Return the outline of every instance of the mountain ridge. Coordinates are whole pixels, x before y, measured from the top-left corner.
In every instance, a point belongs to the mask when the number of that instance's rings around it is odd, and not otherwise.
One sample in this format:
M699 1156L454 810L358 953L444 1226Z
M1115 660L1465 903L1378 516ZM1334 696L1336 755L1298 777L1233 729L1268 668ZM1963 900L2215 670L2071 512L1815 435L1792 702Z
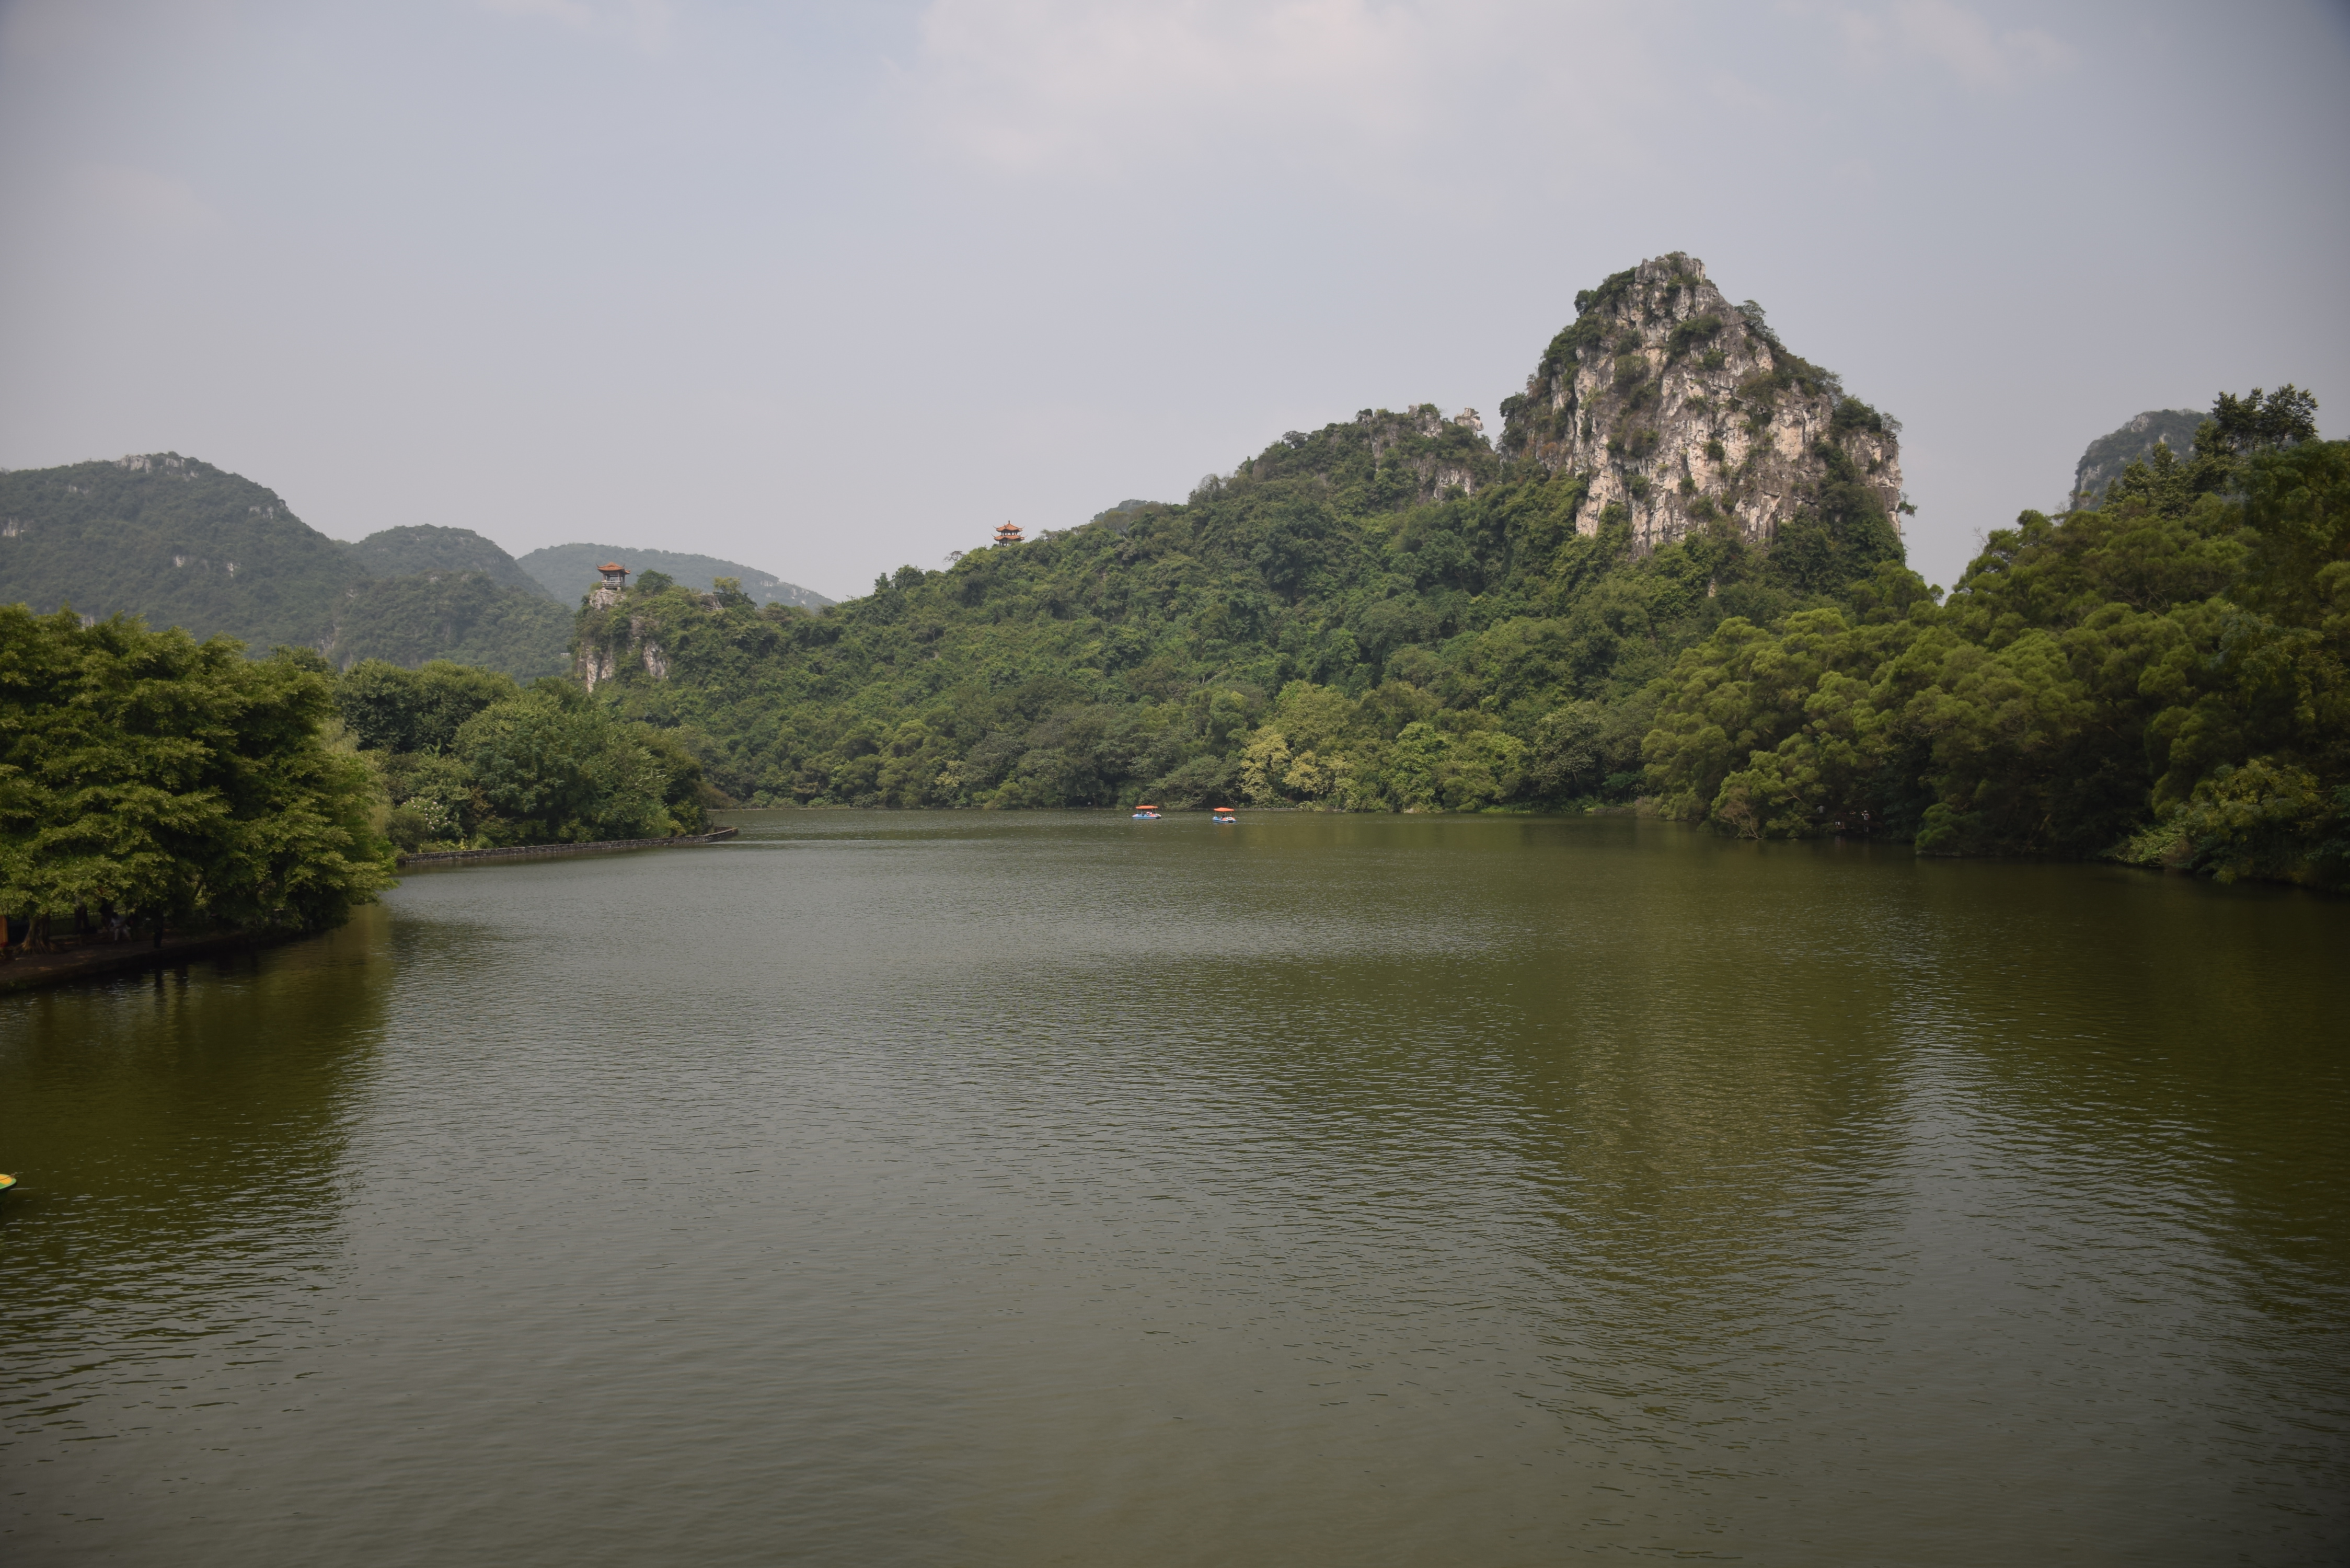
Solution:
M2205 410L2171 409L2144 410L2111 431L2089 442L2076 464L2072 491L2059 513L2096 507L2112 483L2121 476L2130 463L2149 459L2158 444L2168 445L2175 457L2184 460L2191 455L2196 431L2210 415Z
M722 558L697 554L589 543L572 543L541 547L518 558L518 566L553 597L570 605L597 584L598 568L605 561L616 561L636 573L653 569L689 587L706 592L712 590L717 577L733 577L755 602L791 604L813 609L824 607L836 601L754 567Z
M904 565L868 595L815 613L657 582L592 598L579 623L575 675L625 712L687 732L719 787L753 804L1014 806L1244 799L1399 809L1476 809L1530 799L1622 798L1638 781L1648 690L1677 655L1732 619L1764 625L1800 609L1864 607L1883 614L1932 596L1901 564L1897 426L1763 334L1758 307L1729 324L1694 259L1676 254L1648 262L1579 296L1576 323L1553 339L1524 394L1507 402L1499 448L1474 410L1367 409L1314 431L1291 431L1174 504L1127 504L1021 543L974 541L944 572ZM1686 458L1734 418L1745 455L1698 475L1679 472ZM1713 335L1745 333L1721 358L1681 327L1711 313Z
M504 548L473 529L421 524L394 527L367 536L349 546L357 559L368 567L369 576L384 577L470 572L478 573L504 586L526 593L555 597Z
M43 613L68 605L99 618L123 612L204 637L232 635L256 652L279 644L314 649L342 668L372 657L408 666L442 658L486 666L526 680L567 668L573 596L558 596L494 541L473 530L426 524L392 527L348 544L309 526L268 486L176 452L0 472L0 602L22 601ZM772 597L820 605L831 602L766 574L750 573ZM713 557L678 557L727 567Z

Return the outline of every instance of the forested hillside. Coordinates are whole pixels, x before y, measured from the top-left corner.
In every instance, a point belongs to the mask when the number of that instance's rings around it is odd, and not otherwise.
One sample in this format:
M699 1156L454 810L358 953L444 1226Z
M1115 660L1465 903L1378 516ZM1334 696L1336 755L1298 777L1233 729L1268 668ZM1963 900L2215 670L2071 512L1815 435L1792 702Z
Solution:
M0 603L23 601L40 613L68 602L81 613L106 618L121 611L144 616L152 626L180 625L200 639L224 632L262 648L281 643L317 646L331 634L335 597L356 577L348 546L307 526L266 488L192 458L166 453L0 473Z
M469 530L423 526L388 530L350 546L301 523L273 491L196 459L161 453L0 474L0 603L21 602L40 613L68 606L88 616L137 615L157 628L177 625L199 639L231 635L256 650L282 645L317 649L338 667L374 658L411 664L440 656L486 665L525 679L558 672L566 664L570 616L498 546Z
M543 547L520 557L520 566L565 604L573 605L598 579L598 569L605 562L616 562L634 572L655 570L687 587L711 590L719 577L733 577L755 603L780 603L817 609L834 601L763 571L720 558L671 551L608 545L576 543Z
M384 833L402 850L666 836L701 828L706 795L701 767L672 732L619 720L569 682L542 679L525 690L501 673L444 661L428 662L417 670L369 659L343 672L333 686L346 735L376 771L388 809Z
M2077 463L2070 493L2058 513L2098 506L2109 486L2118 479L2130 463L2149 461L2158 443L2168 446L2175 459L2190 453L2195 433L2205 415L2193 410L2153 410L2140 412L2114 431L2090 442Z
M1902 564L1893 423L1700 287L1701 271L1668 257L1586 294L1492 446L1472 414L1379 410L1283 440L1177 504L1139 504L1024 544L976 549L942 572L904 566L863 597L816 614L755 603L725 581L701 594L655 575L580 620L577 670L619 711L678 732L721 787L744 802L981 806L1221 802L1413 811L1631 804L1753 836L1889 836L1935 851L2101 853L2228 874L2339 881L2350 858L2344 444L2318 441L2306 393L2220 397L2185 462L2164 447L2110 486L2102 512L2023 518L1991 542L1946 601Z
M629 710L690 729L720 785L745 800L931 805L1107 804L1150 794L1178 805L1231 797L1421 811L1637 794L1655 683L1677 654L1733 616L1767 623L1799 608L1924 591L1871 575L1900 556L1899 535L1877 483L1894 467L1894 427L1721 299L1692 259L1672 255L1617 275L1580 299L1578 318L1544 354L1496 450L1473 414L1380 410L1284 439L1177 505L1141 504L1020 545L976 550L942 572L903 566L868 597L812 616L643 577L619 604L583 618L581 668ZM1597 454L1598 469L1552 461L1569 437Z
M380 531L349 546L355 557L371 576L394 576L467 573L479 575L499 585L555 601L568 603L548 590L500 545L473 530L435 525L411 525Z
M705 589L659 566L723 561L638 552L636 585L579 612L510 583L522 566L466 530L396 529L349 548L312 533L258 485L174 455L0 476L0 597L116 611L325 652L350 726L378 758L402 844L566 838L692 820L708 803L975 806L1251 804L1409 812L1635 806L1757 837L1840 834L1891 837L1932 852L2096 855L2210 872L2339 885L2350 873L2350 445L2317 440L2314 399L2293 387L2231 396L2105 483L2099 505L1999 531L1946 598L1904 566L1898 424L1783 344L1752 301L1731 306L1693 258L1669 254L1583 293L1490 442L1477 413L1379 410L1282 439L1176 504L1127 502L1068 530L972 550L941 572L903 566L858 600L810 609L712 570ZM441 729L369 717L369 702L444 713ZM513 684L568 664L577 686Z
M479 573L458 573L371 578L351 584L337 605L331 633L322 649L333 665L342 669L369 659L412 667L432 659L446 659L495 670L523 680L563 671L572 614L540 593L514 589Z
M1772 624L1727 623L1677 659L1659 695L1644 753L1664 811L1758 836L1871 831L1939 852L2106 854L2143 864L2337 885L2350 877L2350 443L2315 440L2314 400L2289 386L2271 395L2220 396L2183 462L2164 443L2108 486L2102 507L2054 520L2033 511L1996 534L1942 605L1915 592L1799 612Z

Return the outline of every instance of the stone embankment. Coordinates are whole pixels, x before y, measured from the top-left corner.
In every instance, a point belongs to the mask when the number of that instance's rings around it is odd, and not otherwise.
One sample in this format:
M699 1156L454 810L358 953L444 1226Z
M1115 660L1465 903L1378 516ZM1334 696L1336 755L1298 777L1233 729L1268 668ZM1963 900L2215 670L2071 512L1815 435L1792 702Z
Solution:
M140 970L177 968L199 958L218 956L284 940L282 936L227 932L167 933L159 944L148 934L136 934L129 940L116 942L91 936L60 939L51 950L12 950L6 961L0 963L0 992L21 991Z
M504 861L545 858L641 849L697 846L720 842L736 836L740 829L726 826L705 834L659 838L525 846L401 855L397 863L402 870Z

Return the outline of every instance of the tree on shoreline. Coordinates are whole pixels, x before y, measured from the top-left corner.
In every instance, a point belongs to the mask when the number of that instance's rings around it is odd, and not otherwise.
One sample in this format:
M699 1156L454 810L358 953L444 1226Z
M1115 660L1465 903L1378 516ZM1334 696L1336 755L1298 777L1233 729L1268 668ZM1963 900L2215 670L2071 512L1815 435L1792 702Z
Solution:
M1808 610L1768 625L1731 619L1679 657L1666 678L1646 746L1649 782L1666 813L1762 838L1856 831L1910 838L1927 853L2105 855L2131 863L2335 887L2350 879L2350 443L2315 440L2313 398L2289 386L2269 395L2220 396L2187 462L2161 448L2111 483L2098 507L2054 519L2031 511L1991 539L1946 601Z
M0 606L0 909L38 919L111 906L151 926L209 923L247 931L318 929L337 923L390 883L389 850L371 826L377 784L364 762L329 748L319 730L336 713L332 688L317 657L289 649L256 661L224 636L200 643L179 628L154 631L121 616L86 626L68 609L39 618L22 606Z

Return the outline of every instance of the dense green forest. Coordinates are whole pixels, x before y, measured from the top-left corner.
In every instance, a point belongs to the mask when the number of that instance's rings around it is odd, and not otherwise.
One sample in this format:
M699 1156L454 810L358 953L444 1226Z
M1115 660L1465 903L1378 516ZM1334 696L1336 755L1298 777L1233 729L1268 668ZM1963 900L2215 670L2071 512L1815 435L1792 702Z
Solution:
M348 547L352 556L371 576L390 577L456 574L478 575L500 586L568 607L595 577L593 570L577 574L562 585L564 591L544 582L496 544L472 530L437 525L409 525L379 531Z
M390 884L393 850L665 836L702 826L706 791L699 765L673 734L617 717L572 682L545 677L525 690L500 672L434 661L419 671L369 660L337 676L315 649L283 646L257 660L228 637L198 642L179 628L154 631L126 617L85 624L71 611L44 616L0 606L0 913L8 917L8 944L47 943L68 915L82 930L118 914L144 929L217 928L246 931L307 930L330 926Z
M571 609L592 574L558 600L494 543L469 530L423 525L389 529L349 545L308 527L271 490L196 459L159 453L0 474L0 602L21 602L38 612L66 607L99 618L130 613L154 626L177 625L200 639L226 634L257 649L287 644L317 649L338 668L373 658L411 664L438 657L490 666L526 680L566 669Z
M2132 462L2151 462L2156 445L2167 443L2175 458L2189 453L2205 413L2190 410L2153 410L2142 411L2114 431L2091 441L2077 462L2071 490L2058 513L2099 506L2106 491Z
M1125 502L1076 527L883 576L866 597L810 610L713 574L706 590L654 569L577 613L511 584L522 568L464 530L400 529L374 540L379 566L424 569L361 582L258 487L176 457L4 476L5 542L26 571L109 538L201 614L284 623L289 645L260 663L370 798L365 832L408 848L667 836L700 827L712 804L980 807L1248 805L1407 812L1638 808L1758 838L1835 834L1894 838L1931 853L2052 853L2336 886L2350 879L2350 444L2317 439L2314 399L2293 388L2220 397L2187 442L2121 431L2149 454L2105 483L2096 506L2000 530L1946 597L1903 564L1897 423L1784 348L1752 302L1733 307L1678 253L1587 290L1489 443L1476 414L1379 410L1282 439L1178 503ZM38 748L2 765L12 897L33 898L44 812L104 796L95 777L33 788ZM223 648L108 621L76 656L219 684ZM14 611L32 670L72 621ZM568 621L570 679L546 677ZM219 559L173 542L202 535Z
M2000 532L1946 600L1905 567L1889 522L1827 457L1806 511L1767 549L1718 525L1642 555L1616 521L1583 535L1569 526L1586 479L1539 472L1426 409L1292 434L1179 504L1142 504L1021 545L976 550L941 572L902 566L866 597L814 616L646 577L616 606L582 616L579 639L615 711L676 732L723 789L746 803L1005 806L1225 802L1419 812L1631 804L1757 836L1872 833L1940 851L2105 852L2222 872L2339 880L2350 757L2345 757L2343 445L2315 441L2313 400L2292 390L2220 399L2188 462L2161 451L2111 488L2103 508ZM1432 497L1419 487L1430 458L1472 483Z
M374 659L411 666L440 659L491 669L525 680L560 673L568 664L564 651L574 612L542 595L508 588L484 574L467 572L383 577L357 582L345 590L325 650L330 663L340 667Z
M1726 623L1679 658L1658 691L1645 778L1666 813L1762 837L1862 830L1899 836L1932 852L2106 854L2138 863L2339 885L2350 872L2350 446L2314 439L2314 400L2289 387L2265 398L2221 396L2182 462L2164 445L2110 485L2100 508L2054 519L2032 511L1998 534L1939 605L1901 571L1882 569L1876 600L1801 611L1770 624Z
M67 605L90 615L136 614L156 627L179 626L199 639L224 633L262 648L282 643L317 646L331 635L336 599L356 576L348 546L307 526L269 489L197 460L164 453L0 473L0 602L22 602L41 613Z
M333 924L390 882L390 860L373 823L381 805L375 773L348 748L335 744L335 692L317 654L301 649L255 661L225 637L199 643L180 628L153 631L121 618L85 627L71 612L36 618L21 606L0 607L0 905L26 940L41 940L40 922L66 912L134 914L142 926L224 925L249 930L309 929Z
M381 829L403 850L594 841L664 836L701 830L708 799L701 767L673 732L619 718L573 683L545 677L525 689L499 672L437 660L412 670L381 661L367 661L343 673L335 684L336 703L347 734L379 776L386 812Z
M655 570L689 587L711 590L719 577L731 576L756 603L777 602L820 609L833 600L765 572L721 558L702 555L602 544L575 543L536 548L519 558L518 566L567 604L573 604L597 579L599 567L608 561L621 564L632 571Z

